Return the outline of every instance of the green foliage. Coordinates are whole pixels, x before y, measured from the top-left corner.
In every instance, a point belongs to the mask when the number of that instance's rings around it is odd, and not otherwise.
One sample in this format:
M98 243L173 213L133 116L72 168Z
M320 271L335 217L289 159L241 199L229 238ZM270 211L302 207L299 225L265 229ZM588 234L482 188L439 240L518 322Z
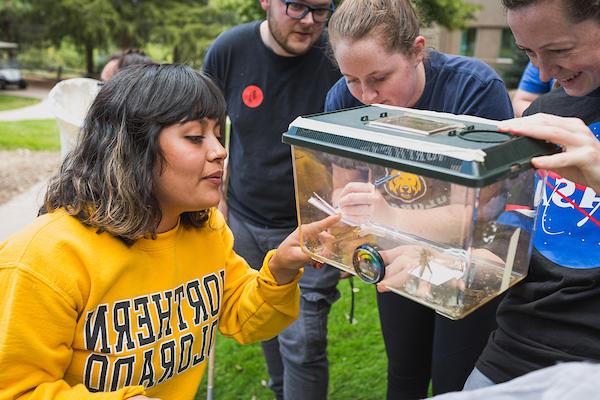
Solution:
M355 284L359 291L355 293L356 299L355 324L349 324L347 317L350 307L350 290L348 281L341 281L338 286L343 297L333 305L329 318L328 331L328 352L330 368L329 400L355 400L385 399L387 363L379 324L374 287L355 280ZM264 386L268 380L260 345L256 344L242 346L229 339L218 336L216 356L216 369L214 389L216 399L242 399L273 400L273 393ZM198 400L206 398L206 378L199 388L196 398Z
M449 29L462 29L466 27L467 22L473 18L475 12L479 10L480 6L472 4L463 0L412 0L424 24L429 25L435 22L439 25Z
M44 20L44 32L51 41L58 47L64 38L70 38L75 44L83 47L86 45L105 46L111 33L111 29L118 19L118 15L111 5L109 0L29 0L32 7L32 13L37 17Z
M233 12L210 4L188 4L188 2L176 2L165 15L160 23L156 25L152 37L153 41L173 48L170 61L175 62L182 62L197 68L201 65L204 53L217 35L224 30L236 24L237 21Z
M257 0L3 0L0 3L0 24L3 29L3 40L17 41L20 45L20 58L25 65L38 68L43 67L80 69L85 65L89 75L97 73L109 54L117 50L131 47L152 48L148 53L155 61L183 62L199 68L205 51L219 33L232 26L249 21L262 19L266 16ZM463 0L413 0L426 24L434 22L449 28L462 28L478 7Z
M0 3L0 25L2 28L2 34L1 41L18 42L28 39L32 30L31 27L32 21L26 17L30 11L30 8L26 1L20 0L2 0Z
M33 150L59 150L60 146L59 131L55 119L49 119L47 120L30 120L20 121L0 122L0 149L11 150L22 148Z
M259 0L212 0L217 7L224 10L232 13L235 15L237 23L242 23L264 19L266 14L264 10L261 7Z
M60 66L64 68L77 69L81 70L82 66L85 65L85 59L83 55L70 40L66 39L61 42L59 47L52 46L44 47L36 47L30 46L19 52L19 60L22 66L29 68L56 68Z
M38 99L19 96L13 96L2 94L0 94L0 111L8 110L13 109L19 108L35 104L39 102Z

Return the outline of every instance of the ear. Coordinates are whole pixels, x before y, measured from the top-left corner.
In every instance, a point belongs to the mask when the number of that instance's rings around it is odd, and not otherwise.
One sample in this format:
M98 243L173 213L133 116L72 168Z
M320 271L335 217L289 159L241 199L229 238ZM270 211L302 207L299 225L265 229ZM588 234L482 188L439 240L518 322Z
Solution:
M270 11L269 10L269 0L259 0L260 2L261 8L266 12Z
M424 38L425 37L420 35L415 38L413 45L413 52L414 56L415 64L416 65L420 64L423 60L425 56L426 43L426 39Z

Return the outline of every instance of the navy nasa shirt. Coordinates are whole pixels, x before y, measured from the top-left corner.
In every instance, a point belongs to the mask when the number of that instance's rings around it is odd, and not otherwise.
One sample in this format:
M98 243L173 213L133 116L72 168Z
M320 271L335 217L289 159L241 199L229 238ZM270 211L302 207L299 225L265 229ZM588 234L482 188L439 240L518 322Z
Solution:
M596 362L600 360L600 196L592 189L568 180L550 171L547 181L544 185L539 205L533 242L534 249L528 275L521 283L510 290L498 309L498 329L492 333L488 344L475 366L496 383L507 381L535 370L554 365L558 362L591 360ZM536 100L525 114L529 115L541 112L563 116L582 118L600 141L600 88L585 97L569 97L561 87Z

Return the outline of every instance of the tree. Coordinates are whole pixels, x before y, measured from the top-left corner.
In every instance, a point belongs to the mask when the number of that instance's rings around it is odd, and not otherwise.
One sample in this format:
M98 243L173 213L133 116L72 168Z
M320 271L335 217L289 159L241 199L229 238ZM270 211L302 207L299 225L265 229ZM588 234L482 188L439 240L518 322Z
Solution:
M478 5L471 4L464 0L411 0L418 12L421 19L425 25L436 23L449 29L457 29L464 28L467 22L474 17L474 13L479 9ZM241 23L264 18L265 14L261 7L258 0L214 0L219 7L235 11L238 18L238 23ZM333 0L339 5L341 1Z
M29 17L31 8L25 1L19 0L5 0L0 3L0 25L2 34L0 41L16 42L19 43L35 41L38 37L39 33L38 25L33 22Z
M474 19L474 14L480 7L463 0L411 0L418 12L421 19L425 25L429 25L435 23L451 30L465 28L468 21Z
M155 28L152 37L152 41L172 47L172 61L185 63L198 68L201 64L205 51L219 33L238 22L235 14L232 10L219 7L206 1L179 1L172 5L161 21Z
M115 44L122 49L133 47L143 47L149 40L156 26L160 26L170 10L183 3L190 4L191 0L60 0L22 0L30 5L32 15L43 22L45 36L54 44L58 46L62 40L68 38L85 52L86 58L86 69L88 75L94 75L94 49L101 48L106 48L111 44Z
M63 39L68 38L85 52L87 75L94 75L94 61L93 54L94 48L104 47L108 44L111 33L110 27L118 24L119 16L113 8L110 0L25 0L30 6L33 17L43 22L44 35L58 47Z

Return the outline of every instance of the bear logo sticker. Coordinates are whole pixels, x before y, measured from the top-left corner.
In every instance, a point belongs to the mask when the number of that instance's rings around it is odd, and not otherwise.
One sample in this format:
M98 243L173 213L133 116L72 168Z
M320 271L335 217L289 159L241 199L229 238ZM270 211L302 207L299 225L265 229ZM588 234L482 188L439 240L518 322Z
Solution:
M392 169L386 172L389 175L398 175L385 184L385 191L394 198L398 199L406 203L411 203L424 196L427 191L427 186L424 179L421 176L413 174L401 172L397 170Z

